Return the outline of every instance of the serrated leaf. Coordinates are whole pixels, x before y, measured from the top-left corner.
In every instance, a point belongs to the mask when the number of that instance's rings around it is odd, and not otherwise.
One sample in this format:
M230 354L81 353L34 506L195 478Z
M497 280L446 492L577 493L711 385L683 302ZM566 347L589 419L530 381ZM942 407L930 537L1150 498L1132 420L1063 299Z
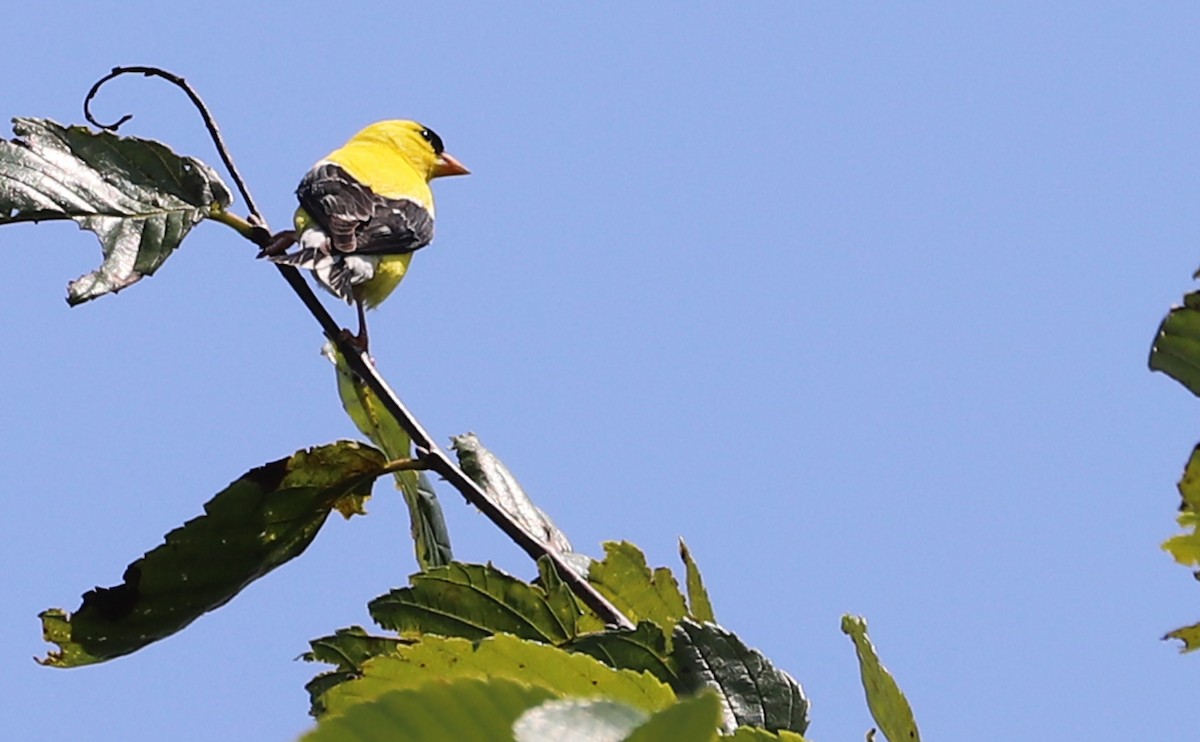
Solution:
M389 691L462 678L507 678L544 688L561 697L593 698L600 697L622 702L649 711L664 708L676 699L669 687L648 674L615 670L590 657L500 633L474 644L464 639L427 636L411 645L400 645L394 653L373 658L364 663L361 677L329 689L322 699L329 713L341 713L356 704L376 698Z
M1149 357L1149 368L1154 371L1161 371L1182 384L1194 394L1200 396L1200 291L1185 295L1183 305L1172 308L1161 323L1155 337Z
M358 671L367 659L378 655L392 652L403 640L393 637L384 637L369 635L362 627L353 626L336 630L334 635L322 637L310 641L310 651L301 655L301 659L310 662L320 662L333 665L342 670Z
M604 561L593 562L587 579L599 590L626 616L635 622L649 620L663 627L665 631L671 631L676 623L688 614L685 603L674 576L665 568L659 568L651 572L641 551L630 542L606 542L604 546L606 554Z
M1200 647L1200 623L1189 626L1183 627L1174 630L1163 636L1164 640L1176 639L1182 642L1180 649L1181 653L1186 653L1194 651Z
M808 701L800 685L791 676L775 667L762 653L747 646L733 633L714 624L700 624L685 618L676 627L673 637L674 653L679 669L679 682L675 687L680 694L706 687L718 692L725 710L724 732L731 733L737 726L753 726L773 731L786 730L804 734L808 725Z
M585 634L566 644L565 648L590 655L614 668L649 672L664 682L674 686L678 681L678 671L668 637L659 625L644 620L634 629L611 629L598 633Z
M552 521L546 513L536 506L504 463L484 446L473 432L451 438L451 445L456 454L460 467L488 496L492 503L506 512L522 525L526 531L555 551L561 553L572 552L572 547L566 536Z
M453 564L410 576L410 587L396 589L370 602L368 607L372 617L379 625L407 636L430 634L478 639L500 632L551 644L560 644L574 636L574 625L564 623L564 615L576 608L570 595L551 594L488 565Z
M722 709L717 694L706 692L693 697L682 699L674 705L656 713L627 738L627 742L660 742L666 740L673 742L712 742L718 739L717 729L721 719Z
M432 683L416 688L392 691L348 709L340 716L325 717L314 730L304 736L301 742L429 742L433 740L511 740L513 723L527 709L554 698L546 689L511 680L460 679L444 683Z
M381 452L357 443L345 441L302 451L247 472L204 505L205 514L166 534L165 542L128 566L121 585L85 592L81 606L71 617L58 608L41 613L45 639L60 646L40 662L57 667L71 667L119 657L179 631L204 613L225 604L250 583L302 553L316 535L336 503L346 498L365 499L386 460Z
M689 614L695 621L714 623L716 622L714 611L702 579L701 574L684 540L680 537L679 544L680 556L685 565L686 573L686 585L688 594Z
M232 196L215 171L197 159L179 156L159 142L91 130L80 126L65 127L47 119L13 118L14 141L0 140L0 225L17 222L70 219L99 237L105 258L101 267L69 284L68 301L72 306L120 290L155 272L178 246L192 227L213 213L228 208Z
M770 732L760 728L743 726L738 728L733 734L722 738L724 742L805 742L805 738L801 735L784 729L777 732Z
M525 711L513 725L513 736L516 742L547 742L559 740L570 740L578 742L620 742L647 719L648 715L645 711L623 704L607 700L564 699L548 701ZM669 737L657 739L675 739Z
M322 349L322 354L334 364L339 395L344 409L358 429L393 460L409 459L412 454L411 439L395 418L384 406L376 394L350 369L341 353L331 344L327 343ZM451 543L443 512L432 484L422 471L402 470L393 473L397 488L403 495L409 512L411 533L419 568L425 570L449 564L453 558Z
M870 711L880 730L890 742L919 742L920 736L910 705L892 675L881 663L874 647L867 634L866 620L859 616L843 615L840 629L853 641L859 661L861 678Z

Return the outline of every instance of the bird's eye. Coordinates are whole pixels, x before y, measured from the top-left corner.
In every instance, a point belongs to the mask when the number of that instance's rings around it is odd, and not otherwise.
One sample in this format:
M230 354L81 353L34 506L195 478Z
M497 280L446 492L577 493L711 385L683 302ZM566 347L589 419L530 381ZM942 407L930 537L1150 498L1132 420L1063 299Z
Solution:
M426 128L421 130L420 134L422 138L429 142L436 155L441 155L444 151L444 145L439 135L430 129Z

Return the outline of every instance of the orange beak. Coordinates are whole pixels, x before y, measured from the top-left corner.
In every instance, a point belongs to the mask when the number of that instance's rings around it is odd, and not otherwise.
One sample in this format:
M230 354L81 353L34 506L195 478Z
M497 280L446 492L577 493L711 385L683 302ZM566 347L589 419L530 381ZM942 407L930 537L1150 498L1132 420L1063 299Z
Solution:
M465 175L471 172L455 158L446 152L439 156L431 177L442 177L458 175Z

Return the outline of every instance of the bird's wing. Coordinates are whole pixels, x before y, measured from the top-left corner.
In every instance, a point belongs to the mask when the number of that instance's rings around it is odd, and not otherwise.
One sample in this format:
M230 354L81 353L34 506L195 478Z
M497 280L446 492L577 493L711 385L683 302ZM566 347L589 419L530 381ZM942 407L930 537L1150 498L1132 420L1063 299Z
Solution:
M367 255L400 254L414 251L428 244L433 238L433 219L428 210L418 202L403 198L387 198L377 194L338 165L326 162L317 165L306 174L296 192L302 208L330 235L334 252Z

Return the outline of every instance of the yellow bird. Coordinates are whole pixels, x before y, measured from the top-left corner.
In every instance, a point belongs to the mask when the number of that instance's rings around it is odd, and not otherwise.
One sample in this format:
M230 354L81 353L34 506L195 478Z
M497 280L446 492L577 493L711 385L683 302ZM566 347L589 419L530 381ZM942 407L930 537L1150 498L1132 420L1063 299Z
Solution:
M438 177L469 174L469 170L445 151L442 140L434 131L412 120L390 120L374 123L357 133L344 145L316 163L303 178L296 192L300 205L294 216L294 232L280 233L259 255L272 261L312 271L319 285L357 307L359 325L358 344L365 350L368 342L364 310L376 307L392 293L406 273L414 251L430 243L433 238L435 210L429 181ZM292 243L299 243L297 252L283 253Z

